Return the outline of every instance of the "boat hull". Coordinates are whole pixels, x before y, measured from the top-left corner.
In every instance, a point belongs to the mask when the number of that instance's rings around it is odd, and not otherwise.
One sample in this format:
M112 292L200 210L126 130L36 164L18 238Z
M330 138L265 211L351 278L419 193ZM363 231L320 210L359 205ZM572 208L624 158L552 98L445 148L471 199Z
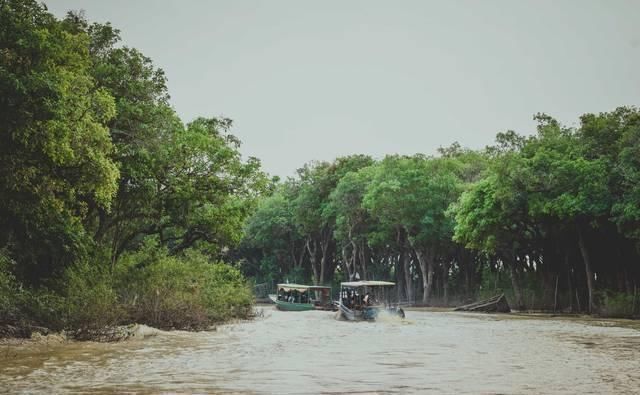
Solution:
M507 313L511 312L510 307L504 294L500 294L488 299L465 305L457 307L453 310L457 311L478 312L491 313Z
M375 320L375 314L370 311L368 315L367 312L363 310L351 309L341 304L338 307L342 317L343 318L349 321L364 321L369 320L367 321Z
M404 319L405 315L403 309L399 308L386 308L388 309L377 307L367 307L362 310L350 309L343 305L339 303L338 307L341 317L349 321L375 321L381 311L386 311L391 314L399 317Z
M305 311L314 310L314 305L307 303L294 303L282 301L277 299L276 295L269 295L269 298L276 304L276 308L283 311Z

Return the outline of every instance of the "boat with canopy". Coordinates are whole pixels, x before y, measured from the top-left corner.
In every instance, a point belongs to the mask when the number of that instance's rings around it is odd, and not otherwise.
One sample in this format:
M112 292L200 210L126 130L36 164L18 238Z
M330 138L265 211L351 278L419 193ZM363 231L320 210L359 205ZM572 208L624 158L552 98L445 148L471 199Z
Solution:
M268 296L276 305L279 310L288 311L326 310L332 310L333 306L331 299L331 287L327 286L321 286L297 284L277 284L277 294L272 294Z
M345 282L341 283L340 296L338 303L338 308L340 312L340 316L344 319L352 321L375 321L381 312L386 312L394 316L405 317L404 311L397 304L393 304L391 300L392 289L396 284L392 282L382 281L356 281L354 282Z

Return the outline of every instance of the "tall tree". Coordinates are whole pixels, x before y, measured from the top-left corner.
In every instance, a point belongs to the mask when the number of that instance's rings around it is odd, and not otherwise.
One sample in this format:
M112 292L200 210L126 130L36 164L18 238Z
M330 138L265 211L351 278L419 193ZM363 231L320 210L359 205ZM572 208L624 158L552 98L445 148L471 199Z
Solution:
M106 125L115 115L114 98L97 84L91 74L92 63L88 49L89 37L83 32L70 32L46 10L44 6L33 1L8 0L0 2L0 124L3 143L0 147L0 219L0 245L8 247L12 255L20 257L22 275L33 281L50 274L83 253L90 241L85 232L82 222L91 206L108 211L117 188L118 168L111 156L113 148Z
M588 292L588 312L594 309L594 297L595 283L592 255L588 243L588 233L599 224L611 210L611 196L607 188L608 184L607 161L603 157L592 159L584 156L584 152L575 132L571 129L563 128L553 119L545 115L537 115L539 135L522 150L532 174L529 197L530 211L533 216L549 216L574 227L579 249L583 259Z
M428 303L433 285L437 261L443 260L446 247L451 242L452 222L445 214L447 207L456 200L460 190L460 183L455 171L456 161L445 158L427 158L419 155L412 157L389 157L384 160L365 197L365 206L384 223L404 233L419 263L423 282L423 303Z
M243 222L255 205L256 199L267 187L268 181L260 169L260 162L254 157L244 161L239 152L240 141L230 133L231 120L222 118L199 118L184 126L168 103L169 98L164 71L154 66L151 60L135 49L119 45L120 33L109 24L89 24L81 14L69 13L64 22L69 30L81 32L90 38L89 49L93 66L93 75L99 86L110 93L115 99L117 114L109 123L110 136L116 148L113 158L120 166L121 174L116 202L109 212L100 207L94 207L88 221L98 241L109 246L113 265L125 249L136 247L144 237L153 235L174 254L196 245L214 255L218 256L237 244L241 237Z

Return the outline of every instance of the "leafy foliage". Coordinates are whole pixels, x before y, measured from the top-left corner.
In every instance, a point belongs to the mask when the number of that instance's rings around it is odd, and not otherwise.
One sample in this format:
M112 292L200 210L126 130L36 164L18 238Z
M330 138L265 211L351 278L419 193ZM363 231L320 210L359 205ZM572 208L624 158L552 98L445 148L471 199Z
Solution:
M239 140L230 133L232 121L224 118L198 118L185 126L170 105L165 74L144 53L120 44L120 32L109 24L89 23L81 13L70 12L64 20L57 20L40 4L32 0L0 1L0 119L0 249L4 261L0 277L0 296L3 302L2 323L24 320L29 325L45 325L55 329L68 328L82 338L139 316L163 326L200 327L206 323L247 314L248 292L224 267L207 261L224 259L241 240L244 222L255 207L259 197L271 187L256 158L242 159ZM191 308L197 317L179 324L180 316L169 314L153 320L131 312L119 299L132 286L147 287L147 282L115 285L120 259L147 245L150 240L157 241L156 247L161 253L150 267L128 267L132 279L147 274L150 283L164 284L170 292L159 300L167 305L159 311L180 311ZM195 296L179 291L196 272L202 275L194 280L205 288ZM238 298L223 293L238 285Z
M229 319L246 317L250 313L253 300L253 296L245 280L239 271L223 263L211 263L203 254L192 250L180 257L171 256L157 244L151 243L139 252L129 254L125 257L116 274L118 290L122 297L123 307L128 313L132 321L147 324L158 328L179 329L205 329L209 326Z
M316 278L317 258L312 247L301 259L292 260L285 240L305 241L308 246L321 245L334 263L335 271L322 275L346 279L360 278L393 279L400 285L399 296L413 301L414 295L422 295L422 303L435 304L472 299L490 292L504 291L516 308L565 309L613 314L614 308L607 308L613 299L600 297L603 291L631 295L640 283L638 230L639 184L639 110L622 107L608 113L582 115L579 127L565 127L548 115L536 114L538 125L535 135L522 136L512 131L497 134L495 145L476 151L465 149L456 143L440 149L438 156L388 156L378 161L361 161L359 166L344 166L359 156L339 158L333 163L312 163L299 170L298 176L281 185L281 192L266 199L250 220L246 240L252 240L259 249L245 249L242 256L248 261L269 262L261 276L283 280L293 261L311 281Z
M81 221L91 206L108 210L117 189L118 167L111 157L113 146L105 124L115 116L114 98L97 84L90 74L92 64L88 49L89 39L86 34L69 32L40 5L32 1L12 1L0 3L0 119L2 144L0 148L0 199L3 203L0 207L0 245L7 246L12 256L20 257L20 276L35 281L54 272L59 265L83 255L88 244Z

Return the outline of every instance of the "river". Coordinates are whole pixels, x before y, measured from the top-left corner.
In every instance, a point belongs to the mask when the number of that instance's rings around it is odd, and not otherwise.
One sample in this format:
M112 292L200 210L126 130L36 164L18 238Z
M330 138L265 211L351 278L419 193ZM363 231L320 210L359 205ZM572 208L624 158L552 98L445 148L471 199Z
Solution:
M76 342L36 349L31 352L13 352L7 345L0 356L0 393L229 393L363 393L528 394L631 394L640 392L640 330L611 326L609 321L579 321L563 319L542 319L444 312L407 311L407 320L388 319L373 323L336 321L330 312L282 312L264 306L264 317L252 321L223 326L212 332L165 332L148 339L106 344L87 342Z

